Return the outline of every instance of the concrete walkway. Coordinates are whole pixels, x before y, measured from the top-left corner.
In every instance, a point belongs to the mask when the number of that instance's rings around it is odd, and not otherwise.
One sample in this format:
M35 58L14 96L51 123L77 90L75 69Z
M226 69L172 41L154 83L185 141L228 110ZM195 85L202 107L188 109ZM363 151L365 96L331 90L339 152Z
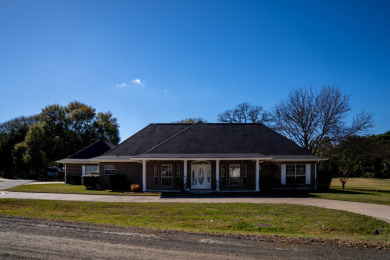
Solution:
M199 203L259 203L282 204L293 204L320 207L347 211L372 217L383 220L390 223L390 206L374 204L354 202L321 199L309 198L282 198L260 197L206 197L202 196L196 197L170 197L148 196L126 196L104 195L65 194L47 193L38 193L18 192L0 191L0 198L31 199L54 200L81 201L121 202L176 202Z

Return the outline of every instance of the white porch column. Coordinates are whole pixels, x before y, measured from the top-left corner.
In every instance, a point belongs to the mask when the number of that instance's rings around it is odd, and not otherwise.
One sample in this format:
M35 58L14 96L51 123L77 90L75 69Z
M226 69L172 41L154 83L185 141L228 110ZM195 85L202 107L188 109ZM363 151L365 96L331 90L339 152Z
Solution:
M260 172L260 169L259 160L256 160L256 190L257 192L260 191L259 185L260 175L259 176Z
M146 160L143 160L142 163L142 183L143 191L146 191Z
M187 160L184 160L184 172L183 181L184 189L186 192L187 186Z
M317 161L315 164L315 177L314 175L315 179L314 177L315 190L317 190Z
M216 160L216 191L219 191L219 187L220 171L219 160Z

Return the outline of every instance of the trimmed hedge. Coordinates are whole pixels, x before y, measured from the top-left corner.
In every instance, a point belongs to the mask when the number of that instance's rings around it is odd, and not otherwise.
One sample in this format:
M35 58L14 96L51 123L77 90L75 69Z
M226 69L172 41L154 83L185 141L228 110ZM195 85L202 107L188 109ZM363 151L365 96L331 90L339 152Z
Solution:
M78 185L82 184L81 176L71 176L65 175L65 183L74 185Z
M317 189L320 191L325 191L329 190L331 184L332 178L332 173L334 172L331 164L327 162L326 162L319 164L317 175Z
M110 183L111 189L116 190L124 190L129 188L128 184L127 186L126 175L115 174L110 176Z
M89 174L91 175L86 175L82 176L82 182L86 189L98 190L100 187L100 179L99 175L93 174Z

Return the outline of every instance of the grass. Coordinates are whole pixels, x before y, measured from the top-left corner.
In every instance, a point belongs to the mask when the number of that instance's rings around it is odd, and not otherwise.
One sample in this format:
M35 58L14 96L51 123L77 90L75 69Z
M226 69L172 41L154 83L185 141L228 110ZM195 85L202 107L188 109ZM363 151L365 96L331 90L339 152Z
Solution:
M328 199L348 201L352 201L370 203L388 205L390 205L390 182L389 180L370 178L349 178L346 184L346 189L344 190L342 189L341 184L338 178L333 178L331 185L331 189L327 192L319 193L321 192L315 192L309 193L309 195L324 199Z
M347 182L345 190L342 190L340 182L338 178L334 178L331 185L331 189L326 192L291 191L279 191L271 193L272 196L285 196L289 197L293 196L300 197L311 197L324 199L328 199L359 202L379 204L386 205L390 205L390 181L388 180L371 178L350 178ZM37 184L35 185L24 185L11 188L7 191L31 192L63 193L105 195L129 195L123 191L101 190L86 190L83 185L57 184ZM132 195L159 195L161 194L139 193L129 194Z
M272 235L287 237L338 239L353 241L365 241L371 243L385 245L390 248L390 224L370 217L342 211L306 206L276 204L252 204L248 203L230 204L207 203L201 204L193 203L120 203L98 202L83 202L32 200L0 199L0 215L7 216L26 217L50 220L65 221L132 227L148 228L162 230L178 230L194 232L233 234ZM373 235L376 228L382 229L381 235Z
M159 193L125 193L124 191L102 190L88 190L82 185L60 184L34 184L17 186L12 188L7 189L7 191L28 192L36 192L53 193L76 194L83 194L104 195L134 195L141 196L145 195L152 196L159 196Z

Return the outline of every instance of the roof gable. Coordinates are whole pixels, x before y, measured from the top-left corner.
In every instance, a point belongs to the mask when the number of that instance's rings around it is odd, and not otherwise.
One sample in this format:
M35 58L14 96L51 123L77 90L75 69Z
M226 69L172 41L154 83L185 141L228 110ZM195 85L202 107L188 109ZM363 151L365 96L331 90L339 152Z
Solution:
M94 143L68 157L68 159L87 159L102 155L103 154L114 147L115 147L113 144L107 141L103 140L99 140Z
M227 154L232 153L236 154L255 153L265 155L311 155L306 151L290 140L262 124L228 124L224 123L220 124L198 122L195 124L155 147L147 151L146 154L211 154L216 153Z
M180 154L186 155L195 154L199 155L226 154L224 155L233 154L257 154L269 156L283 155L296 156L313 156L308 152L300 147L292 141L262 124L247 124L207 123L199 122L194 124L151 124L138 132L114 148L104 154L99 158L126 157L136 157L142 155L149 155L158 156Z
M252 150L239 140L231 139L218 128L211 124L206 124L202 122L197 122L169 139L166 140L155 147L147 151L146 154L170 154L174 153L179 154L189 154L232 153L236 153L240 151L244 151L249 154Z
M178 133L193 125L191 124L151 124L146 127L124 141L113 149L104 154L104 156L133 156L145 153L152 148L165 141Z

